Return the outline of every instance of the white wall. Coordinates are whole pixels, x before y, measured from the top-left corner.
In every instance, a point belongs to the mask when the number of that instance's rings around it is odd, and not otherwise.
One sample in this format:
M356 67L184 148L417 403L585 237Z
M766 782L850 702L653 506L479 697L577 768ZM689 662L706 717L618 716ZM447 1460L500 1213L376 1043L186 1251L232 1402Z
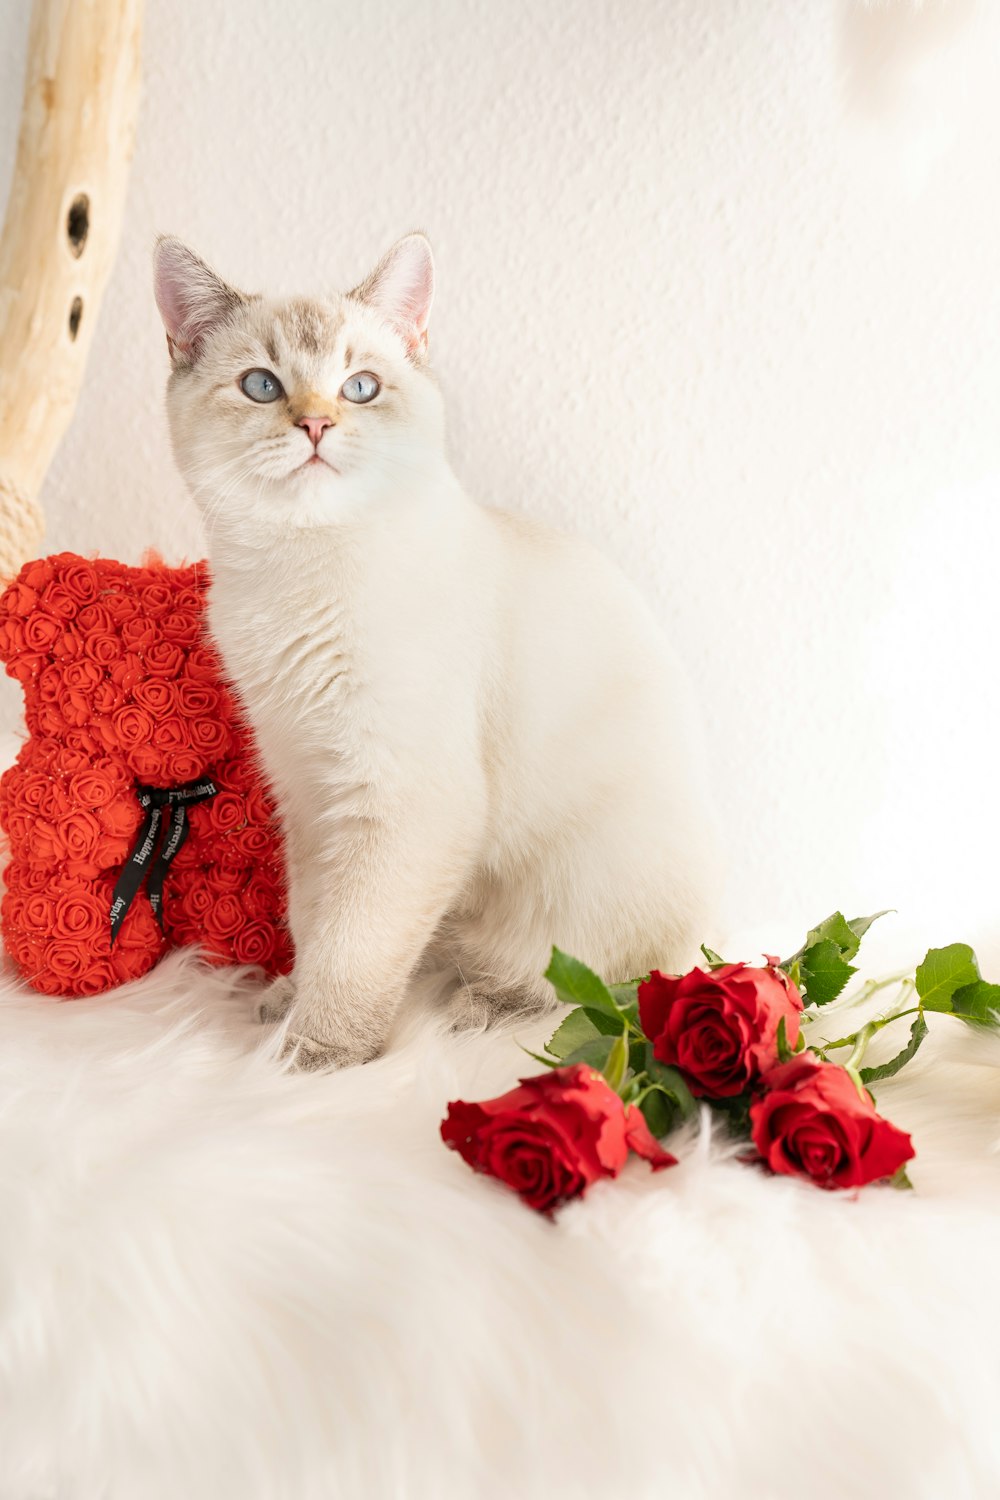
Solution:
M166 352L149 290L148 253L156 230L180 232L236 282L296 289L350 286L394 237L417 224L431 232L440 263L432 347L450 400L454 464L485 501L524 508L598 540L653 599L704 691L717 793L731 837L732 895L738 922L797 926L833 907L896 906L930 941L967 935L1000 956L996 869L1000 830L995 762L1000 729L996 568L1000 545L1000 91L1000 6L947 0L869 10L853 0L336 0L245 0L238 5L149 0L145 39L145 92L121 253L101 314L85 391L45 489L50 545L135 558L151 543L173 560L202 553L199 526L170 461L162 408ZM0 12L0 194L12 167L29 5L9 0Z

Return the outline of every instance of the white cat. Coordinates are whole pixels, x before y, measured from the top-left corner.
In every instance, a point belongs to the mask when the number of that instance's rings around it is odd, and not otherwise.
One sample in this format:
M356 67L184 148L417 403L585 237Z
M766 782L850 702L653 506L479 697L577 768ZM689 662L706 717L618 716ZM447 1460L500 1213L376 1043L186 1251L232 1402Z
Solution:
M445 456L442 398L426 361L434 263L425 237L411 233L350 294L315 300L277 300L236 292L176 239L159 241L154 284L172 359L168 405L176 458L205 517L211 560L210 625L256 734L265 769L275 790L287 841L295 973L265 991L265 1020L291 1007L286 1044L302 1067L363 1062L381 1051L401 998L418 974L447 994L459 1025L550 1000L543 974L553 943L583 959L611 982L683 963L703 928L711 841L689 739L691 712L683 686L650 612L627 581L592 548L516 515L483 508L464 494Z

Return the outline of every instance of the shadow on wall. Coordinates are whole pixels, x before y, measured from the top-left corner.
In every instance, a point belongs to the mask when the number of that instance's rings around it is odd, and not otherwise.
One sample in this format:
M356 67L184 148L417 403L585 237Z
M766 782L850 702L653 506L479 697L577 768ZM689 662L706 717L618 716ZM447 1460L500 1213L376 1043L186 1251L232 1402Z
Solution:
M976 9L975 0L933 0L923 5L917 0L891 0L888 6L844 0L841 11L840 46L845 88L850 104L860 112L876 119L914 110L931 101L939 77L950 69L949 47L961 38Z

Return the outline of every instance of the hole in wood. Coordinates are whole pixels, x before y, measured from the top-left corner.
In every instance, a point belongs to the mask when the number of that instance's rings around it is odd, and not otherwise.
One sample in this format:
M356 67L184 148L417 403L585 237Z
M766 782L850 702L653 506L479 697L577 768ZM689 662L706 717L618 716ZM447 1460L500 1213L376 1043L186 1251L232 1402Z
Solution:
M73 300L71 305L68 322L69 335L71 340L75 340L79 330L83 312L83 301L80 296L76 296Z
M67 217L67 233L71 252L76 259L82 255L89 230L89 196L81 192L72 202Z

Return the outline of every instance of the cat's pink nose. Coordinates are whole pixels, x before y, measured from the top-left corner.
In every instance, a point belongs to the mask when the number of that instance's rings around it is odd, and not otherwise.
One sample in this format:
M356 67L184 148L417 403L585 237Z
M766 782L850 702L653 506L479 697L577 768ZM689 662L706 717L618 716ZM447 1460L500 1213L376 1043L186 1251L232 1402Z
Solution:
M324 432L335 424L329 416L306 416L299 420L298 425L306 430L313 444L317 448Z

